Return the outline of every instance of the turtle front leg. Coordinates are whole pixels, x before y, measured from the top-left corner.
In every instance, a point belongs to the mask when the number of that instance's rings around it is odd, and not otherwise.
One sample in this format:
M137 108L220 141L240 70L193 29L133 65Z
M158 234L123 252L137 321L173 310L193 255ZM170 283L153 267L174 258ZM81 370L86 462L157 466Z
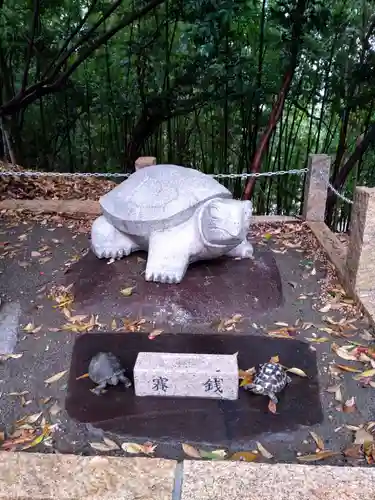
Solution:
M124 384L125 388L128 388L132 386L132 384L129 378L122 374L121 373L118 377L120 382L122 382Z
M247 239L245 239L237 246L228 252L227 253L226 255L230 257L239 258L253 258L253 247Z
M106 385L106 383L104 382L94 387L96 388L91 389L91 392L96 395L99 396L102 394L105 389Z
M179 231L171 230L152 234L150 238L147 263L146 267L145 276L146 281L150 281L173 284L181 282L185 274L189 264L189 256L187 248L189 244Z
M118 259L128 255L132 252L139 250L139 246L127 235L119 231L107 221L104 216L100 216L93 223L91 231L91 247L93 251L98 258L111 258Z

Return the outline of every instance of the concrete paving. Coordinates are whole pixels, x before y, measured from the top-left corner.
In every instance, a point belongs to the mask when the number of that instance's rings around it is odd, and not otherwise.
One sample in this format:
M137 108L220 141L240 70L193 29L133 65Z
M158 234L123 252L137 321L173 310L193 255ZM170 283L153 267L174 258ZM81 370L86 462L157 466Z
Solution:
M9 435L14 428L15 421L27 415L42 412L48 422L56 425L50 446L40 445L33 447L31 451L93 455L98 454L89 443L101 441L104 435L101 429L78 423L69 418L64 408L67 377L63 376L54 383L46 384L45 380L58 372L69 370L72 349L76 334L68 331L57 331L67 320L46 296L46 291L54 284L66 281L66 270L86 253L88 245L87 235L70 222L59 225L56 219L41 217L39 222L29 219L15 221L3 218L0 227L0 296L2 300L2 320L0 332L4 332L4 324L9 325L9 315L5 307L10 307L12 321L19 324L16 330L12 325L10 330L17 333L17 345L13 343L9 330L0 340L7 343L7 350L23 355L16 359L7 359L0 363L0 430ZM320 252L313 245L307 253L301 246L305 242L308 250L310 238L289 232L292 226L268 228L259 227L252 232L257 244L273 251L280 272L283 286L284 305L257 318L255 326L250 319L241 323L223 325L224 330L233 335L234 328L240 331L256 330L262 334L284 327L282 325L296 326L295 337L302 340L315 336L328 337L330 341L311 344L318 357L318 366L324 421L313 428L300 428L292 433L262 434L256 438L274 455L273 462L296 463L299 454L314 453L316 446L308 431L314 431L322 437L326 449L340 452L351 445L353 436L347 425L359 425L375 419L375 393L372 387L361 388L351 373L342 373L339 378L344 401L355 395L357 410L347 413L336 410L339 405L331 393L326 392L327 387L338 382L330 376L329 365L333 362L351 364L335 355L331 349L332 343L345 344L347 340L317 329L327 325L323 318L328 315L334 322L356 316L351 306L327 310L325 306L329 290L335 286L332 275ZM182 459L186 458L180 446L169 446L168 442L160 441L155 451L155 457ZM120 325L121 317L113 318L110 311L98 308L97 313L102 330L110 330L114 318ZM364 460L347 459L341 454L324 461L325 464L340 465L364 465ZM354 323L358 334L363 334L367 324L366 320L358 319ZM120 444L130 436L105 434ZM34 333L24 332L24 327L30 324ZM145 323L141 326L144 330L152 329L153 325ZM107 452L113 455L124 455L122 450ZM61 409L57 412L50 409L55 403ZM219 328L217 324L210 327L214 332ZM23 396L9 395L26 391ZM366 344L359 336L352 338ZM126 318L130 323L136 318ZM17 312L17 303L22 313ZM256 448L255 439L251 447ZM258 461L264 460L260 455Z
M285 464L270 465L227 462L184 461L180 463L170 460L142 458L90 457L79 457L72 455L19 454L0 453L0 500L85 500L231 500L240 498L244 500L333 500L339 498L343 500L373 500L375 488L375 470L347 467L317 467L305 465Z

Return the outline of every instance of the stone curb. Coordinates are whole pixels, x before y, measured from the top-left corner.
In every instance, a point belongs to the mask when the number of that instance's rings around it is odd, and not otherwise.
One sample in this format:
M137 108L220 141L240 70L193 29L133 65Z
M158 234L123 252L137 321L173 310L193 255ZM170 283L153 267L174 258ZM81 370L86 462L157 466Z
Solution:
M171 460L148 458L109 457L105 456L85 457L72 455L0 452L0 500L173 500L281 500L375 500L375 469L368 468L340 467L285 464L264 464L236 462L185 461L181 464Z
M30 200L8 199L0 201L0 211L5 210L24 210L37 213L59 213L69 215L81 216L90 215L100 215L101 213L99 202L95 200L81 200L77 199L67 200L50 200L46 199ZM276 215L266 216L258 215L260 216L253 216L252 219L254 223L270 223L301 222L304 221L300 218L289 216L280 216Z
M307 224L323 249L326 253L328 258L333 265L343 286L352 296L366 315L373 326L375 327L375 315L374 292L366 293L365 289L360 291L357 287L354 291L349 279L347 263L347 250L337 237L328 227L324 222L312 222L308 221Z

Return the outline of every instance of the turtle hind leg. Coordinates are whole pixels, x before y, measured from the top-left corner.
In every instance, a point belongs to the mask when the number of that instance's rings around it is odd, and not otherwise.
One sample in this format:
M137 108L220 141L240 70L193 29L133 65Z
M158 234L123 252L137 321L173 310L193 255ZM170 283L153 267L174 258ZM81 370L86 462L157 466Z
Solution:
M274 395L276 394L270 391L266 391L264 394L269 397L269 398L274 404L278 404L278 399L276 395Z
M104 382L94 387L96 388L90 389L92 393L98 396L99 396L104 392L105 392L106 383Z
M150 281L166 283L181 283L189 264L189 255L188 251L189 243L177 227L166 231L153 233L150 237L148 256L145 275L146 281Z
M100 216L93 223L91 231L91 247L93 251L98 258L113 258L117 259L128 255L132 252L139 250L139 246L127 235L119 231L106 220L104 216Z

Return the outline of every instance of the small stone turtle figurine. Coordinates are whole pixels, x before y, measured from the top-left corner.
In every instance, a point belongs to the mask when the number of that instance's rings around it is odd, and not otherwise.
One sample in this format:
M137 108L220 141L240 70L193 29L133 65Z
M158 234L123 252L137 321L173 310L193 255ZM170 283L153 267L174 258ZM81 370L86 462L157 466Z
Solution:
M111 352L100 352L93 357L90 362L88 371L90 379L98 385L93 389L90 390L96 395L100 395L105 388L107 384L115 386L121 381L125 386L125 388L129 388L132 384L130 380L124 375L125 371L121 366L119 359Z
M252 383L246 384L243 388L257 394L268 396L273 403L278 404L278 399L276 394L284 389L292 380L278 363L273 363L269 362L260 365L257 373Z

